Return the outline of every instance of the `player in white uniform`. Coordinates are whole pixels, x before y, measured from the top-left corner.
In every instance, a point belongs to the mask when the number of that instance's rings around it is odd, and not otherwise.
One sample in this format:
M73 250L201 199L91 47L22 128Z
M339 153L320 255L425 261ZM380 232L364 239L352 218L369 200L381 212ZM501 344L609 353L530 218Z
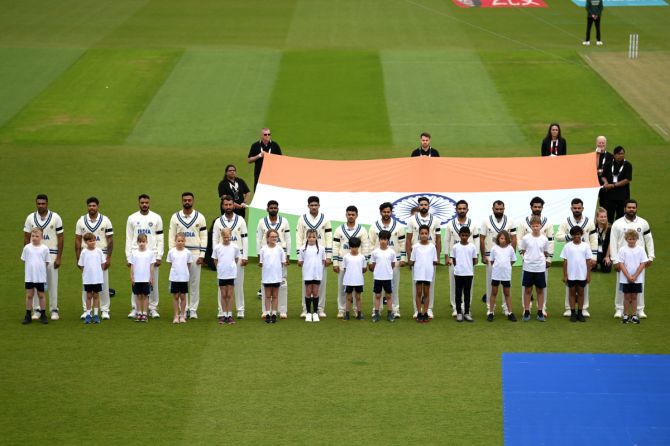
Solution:
M419 208L419 211L408 219L406 231L406 245L405 249L407 258L411 258L412 245L419 242L419 227L426 224L430 229L428 242L434 243L436 248L438 260L439 261L442 249L441 224L438 218L429 212L430 207L430 203L427 197L421 197L417 200ZM428 316L431 320L433 316L434 294L436 286L434 281L429 291L430 299L428 312ZM412 299L414 310L413 318L417 319L416 296L416 287L412 287L412 291L413 295ZM432 276L435 277L435 268Z
M542 217L541 214L545 203L543 199L539 197L532 198L530 203L531 215L519 221L517 228L517 239L520 240L527 234L532 232L530 225L530 220L532 216L538 216L541 220L541 234L545 235L548 241L548 262L551 262L554 252L554 231L553 224L546 217ZM544 291L544 304L543 313L546 318L546 304L548 301L548 287L549 281L548 276L549 268L547 268L545 272L545 278L547 286ZM523 286L522 288L522 307L523 305ZM532 301L530 310L532 310Z
M456 208L457 216L445 225L445 254L446 262L449 267L450 293L450 301L452 309L452 317L456 317L458 313L456 307L456 301L455 297L456 285L454 275L454 267L452 259L449 255L454 246L460 243L460 230L464 227L468 227L470 231L470 235L467 242L471 244L477 249L479 248L479 229L467 216L469 209L468 203L464 200L459 200L456 204ZM472 280L470 292L470 298L473 294L474 280Z
M318 317L322 318L326 317L325 309L326 303L326 294L327 276L326 267L332 263L333 252L332 249L332 231L331 222L327 220L324 214L319 212L320 202L318 196L309 196L308 203L309 213L304 214L298 219L296 231L296 252L305 247L307 230L312 229L317 230L317 239L319 246L325 247L326 261L319 289ZM303 307L300 317L305 318L305 305L303 300ZM305 296L304 283L302 295Z
M48 209L48 199L47 195L41 194L36 196L36 205L37 211L28 215L24 224L24 245L31 243L31 231L36 228L41 229L43 234L42 243L48 247L51 259L47 266L47 289L49 296L49 305L51 316L51 320L59 320L58 297L58 272L61 262L63 250L63 226L61 218L57 213L53 212ZM35 310L32 315L32 319L39 319L40 315L39 310L39 299L35 289L33 297L33 307Z
M393 318L400 318L399 301L399 289L400 268L404 266L407 260L406 249L406 226L401 223L392 217L393 206L389 201L381 204L379 208L381 219L372 224L369 229L369 237L370 249L373 250L380 247L379 240L379 233L383 230L388 231L391 235L388 244L388 248L394 250L396 258L394 263L392 285L393 292L392 296Z
M352 205L346 208L346 222L336 228L333 237L333 270L338 276L337 300L338 306L338 318L343 319L346 308L346 300L343 285L344 269L340 267L346 254L350 252L349 241L353 236L359 238L361 242L361 250L359 251L365 258L366 264L369 259L370 249L369 238L367 232L361 225L356 223L358 215L358 209Z
M237 267L237 275L235 281L234 289L235 303L238 319L243 319L245 315L244 282L244 278L245 268L248 263L248 232L246 222L242 217L234 213L234 207L235 203L233 197L224 195L221 199L224 214L214 221L212 236L213 247L220 243L221 233L223 229L230 229L231 233L231 242L237 245L240 251L240 257ZM220 288L218 299L219 305L217 318L223 317L223 309L220 304L221 303Z
M175 241L176 234L181 232L185 234L186 240L185 247L197 261L189 264L189 286L187 312L189 319L198 319L197 311L199 304L200 290L199 286L200 282L201 266L204 262L204 258L207 246L207 226L205 216L193 209L194 197L193 193L185 191L182 195L182 210L177 212L172 215L170 222L168 243L170 249L176 246Z
M479 234L479 243L482 262L486 265L486 293L482 297L482 301L486 303L487 313L489 308L489 297L491 293L492 267L489 257L496 238L501 231L506 230L510 236L512 249L516 250L517 243L516 230L513 220L505 215L505 204L500 200L493 201L492 210L493 213L483 220ZM506 306L505 299L501 299L501 304L505 315L509 314Z
M644 219L636 215L638 205L637 201L633 199L628 199L624 205L624 216L613 223L611 231L610 246L610 256L615 266L618 262L618 252L622 247L626 246L625 233L629 230L635 230L639 237L636 245L646 249L648 260L646 268L650 267L655 258L654 247L654 243L649 223ZM623 295L617 283L615 298L615 304L616 310L614 316L616 318L621 318L623 311ZM637 314L639 318L646 318L644 295L644 286L643 292L637 294Z
M153 251L155 258L154 268L153 285L149 298L149 314L151 318L159 318L158 308L159 300L159 288L158 283L159 273L159 269L164 251L164 239L162 218L156 213L150 210L150 197L145 194L141 194L138 198L138 202L139 210L128 217L126 227L125 253L128 265L130 268L130 260L132 252L138 250L137 239L137 235L144 234L147 236L147 251ZM127 318L136 318L136 297L131 291L131 305L132 309Z
M278 214L278 202L274 200L270 200L267 204L267 216L259 220L257 227L256 240L257 251L267 244L266 233L271 229L277 230L278 236L278 244L284 251L286 255L286 263L282 267L282 279L278 294L278 308L280 315L280 319L287 319L288 301L287 274L287 265L290 264L290 253L292 249L291 231L288 220ZM265 298L265 287L261 287L263 303ZM261 317L265 317L264 313Z
M106 261L103 265L103 286L100 295L100 307L102 314L102 320L111 319L109 314L110 308L109 277L109 268L111 264L113 249L113 229L112 224L109 218L99 213L99 200L95 197L91 197L87 199L87 207L88 213L80 217L76 223L75 234L75 257L78 264L80 254L82 250L82 245L83 235L90 232L96 236L96 247L102 250L106 257ZM86 317L86 292L82 290L82 303L84 312L81 316L81 320Z
M567 243L572 242L572 237L570 233L571 228L577 226L581 227L583 233L582 238L582 243L586 243L591 249L593 255L590 266L592 268L596 263L598 251L598 236L594 221L583 215L583 201L578 198L574 198L571 202L571 208L572 216L562 221L556 234L556 240L563 241ZM582 314L585 317L590 317L589 309L589 284L587 283L584 289L584 300ZM569 288L566 286L565 303L565 310L562 316L571 317L571 308L569 300Z

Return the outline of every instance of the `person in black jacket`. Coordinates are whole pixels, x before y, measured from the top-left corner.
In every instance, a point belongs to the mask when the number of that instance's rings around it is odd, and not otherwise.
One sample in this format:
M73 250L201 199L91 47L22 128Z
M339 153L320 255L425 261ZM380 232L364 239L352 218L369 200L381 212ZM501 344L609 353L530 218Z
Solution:
M588 46L590 45L590 34L592 25L595 24L597 45L599 46L603 45L601 38L600 23L605 0L586 0L585 5L587 12L587 23L586 36L583 45Z
M560 125L557 123L552 123L549 127L546 137L543 139L541 147L541 156L559 156L567 154L567 141L562 137Z
M249 164L254 163L254 192L256 189L257 185L262 168L264 154L269 153L279 155L283 155L279 144L271 139L271 132L269 128L263 128L261 131L261 139L253 143L250 148L247 161Z
M613 152L613 159L609 162L605 164L601 178L602 178L606 201L604 206L607 210L608 214L608 221L612 224L615 220L624 216L624 202L630 198L630 184L633 178L633 169L632 164L625 159L625 149L621 146L617 146Z
M234 207L233 212L246 220L245 212L248 204L247 202L250 192L246 182L237 176L236 165L228 164L225 169L225 175L218 186L219 197L228 196L232 197L234 202ZM221 203L221 216L224 212Z

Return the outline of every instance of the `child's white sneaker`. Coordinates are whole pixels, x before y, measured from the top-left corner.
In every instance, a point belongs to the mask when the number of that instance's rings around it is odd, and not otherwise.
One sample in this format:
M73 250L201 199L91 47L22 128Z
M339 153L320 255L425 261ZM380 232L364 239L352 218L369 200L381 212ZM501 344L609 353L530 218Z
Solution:
M305 313L304 320L305 318L305 322L310 322L311 324L312 320L312 314L310 313Z

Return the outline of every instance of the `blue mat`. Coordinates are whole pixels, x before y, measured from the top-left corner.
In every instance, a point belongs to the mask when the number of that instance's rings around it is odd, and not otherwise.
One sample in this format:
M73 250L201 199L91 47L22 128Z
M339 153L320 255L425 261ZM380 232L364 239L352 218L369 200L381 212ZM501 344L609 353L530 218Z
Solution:
M569 445L670 445L670 355L559 354L503 353L502 358L504 425L505 446Z

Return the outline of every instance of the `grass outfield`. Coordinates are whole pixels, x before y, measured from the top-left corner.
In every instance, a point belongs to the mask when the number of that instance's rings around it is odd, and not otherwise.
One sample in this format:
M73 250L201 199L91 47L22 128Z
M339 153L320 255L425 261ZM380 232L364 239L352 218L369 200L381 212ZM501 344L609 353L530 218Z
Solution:
M205 0L194 6L178 1L69 1L56 8L43 0L15 3L0 1L0 59L0 175L8 223L0 228L0 293L0 359L6 367L0 378L1 429L5 443L181 444L200 443L222 437L233 443L397 443L487 445L504 443L500 354L506 352L668 353L664 278L670 273L664 250L670 239L667 194L658 193L658 184L667 173L669 144L645 118L643 97L630 106L612 83L583 60L585 56L607 51L607 60L625 59L629 32L639 32L641 61L651 52L659 61L668 59L670 8L607 8L603 20L604 48L582 48L583 10L566 1L548 0L549 9L462 9L444 0L293 0L236 2ZM202 271L200 320L173 327L165 267L160 270L161 319L142 326L126 321L130 289L122 252L126 217L136 210L136 196L146 191L166 224L186 189L196 193L196 207L210 219L218 213L217 185L226 164L236 163L241 177L251 183L254 176L245 156L260 127L268 124L287 155L318 158L347 159L408 156L422 130L432 131L434 147L450 156L517 156L537 154L549 121L561 122L570 154L592 151L596 135L607 134L610 146L623 145L636 170L632 190L653 229L658 259L647 273L647 319L639 326L622 326L611 318L614 276L593 275L590 322L574 325L560 317L563 293L557 268L549 276L549 323L484 322L482 269L475 278L474 324L455 324L448 315L446 267L437 271L436 321L426 326L412 322L408 270L401 277L401 320L393 325L337 321L333 273L329 279L328 318L316 326L299 320L299 270L294 264L289 271L289 320L269 328L257 320L259 269L254 262L246 269L247 319L230 328L216 325L214 272ZM66 233L59 291L62 320L45 326L21 326L23 268L19 261L23 223L38 193L49 193L51 208L62 215ZM98 196L117 233L110 282L119 293L112 301L112 320L92 328L78 321L80 280L73 253L74 224L90 195ZM542 389L542 377L529 377L529 385ZM566 378L566 387L579 385L575 378ZM370 299L366 292L364 308L369 315Z

